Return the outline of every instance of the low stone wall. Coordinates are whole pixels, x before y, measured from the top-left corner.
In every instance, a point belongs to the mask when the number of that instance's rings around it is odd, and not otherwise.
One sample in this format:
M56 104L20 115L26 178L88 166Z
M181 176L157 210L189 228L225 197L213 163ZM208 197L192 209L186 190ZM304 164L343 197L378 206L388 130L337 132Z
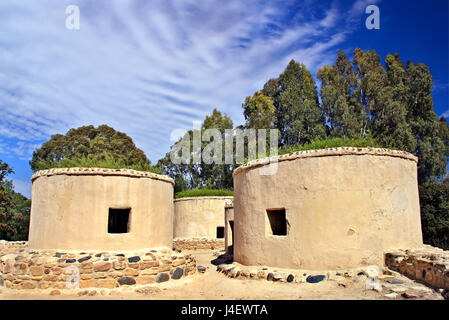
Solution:
M378 267L381 272L380 278L382 279L392 274L390 271L394 271L434 289L442 289L449 290L449 251L445 251L431 246L424 246L422 250L399 250L385 254L385 266ZM230 264L221 264L217 267L217 271L225 274L231 278L275 281L300 283L327 280L336 280L353 277L357 275L366 275L366 268L359 268L340 270L326 271L322 271L287 269L275 268L263 266L247 266L234 262ZM226 255L220 258L225 259Z
M245 266L235 262L229 263L233 256L225 254L218 257L215 261L218 265L216 270L230 278L242 280L255 280L272 282L274 285L282 283L301 286L310 284L312 285L323 282L329 282L334 283L329 285L347 288L356 288L368 291L375 290L381 295L377 296L382 299L423 299L440 300L449 298L448 290L431 288L427 285L418 283L413 279L409 279L403 275L385 266L367 266L350 269L322 271L324 270L309 270L287 269L276 268L264 266Z
M225 244L224 239L220 239L214 238L215 239L201 238L178 238L173 240L173 248L176 250L212 250L210 249L224 250Z
M387 253L385 256L385 264L390 268L412 279L423 283L431 287L438 289L449 289L449 251L438 250L437 248L428 247L421 251L400 251Z
M196 273L196 265L194 257L189 254L185 255L164 248L134 252L62 252L46 250L27 250L21 249L8 252L0 257L0 286L13 289L47 289L51 288L60 289L72 288L69 281L79 276L79 288L107 288L111 289L122 286L141 285L164 282L172 279L176 279Z
M228 264L222 264L217 266L217 271L224 274L230 278L258 280L264 280L276 282L301 283L316 283L325 280L333 280L338 281L343 279L357 277L355 276L365 274L364 269L360 268L343 270L344 271L316 271L292 269L282 269L263 266L245 266L235 262Z
M15 248L23 248L27 247L28 243L27 241L10 241L0 240L0 250L4 249Z

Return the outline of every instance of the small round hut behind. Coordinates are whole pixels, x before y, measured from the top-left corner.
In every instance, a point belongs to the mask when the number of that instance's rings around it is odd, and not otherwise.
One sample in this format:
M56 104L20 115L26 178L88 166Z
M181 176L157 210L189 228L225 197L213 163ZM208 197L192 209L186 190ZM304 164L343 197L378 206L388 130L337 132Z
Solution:
M225 206L233 202L233 197L227 196L203 196L201 197L193 197L176 199L174 202L174 247L181 250L188 249L209 249L213 248L224 249L224 243L225 227L224 223L225 211Z

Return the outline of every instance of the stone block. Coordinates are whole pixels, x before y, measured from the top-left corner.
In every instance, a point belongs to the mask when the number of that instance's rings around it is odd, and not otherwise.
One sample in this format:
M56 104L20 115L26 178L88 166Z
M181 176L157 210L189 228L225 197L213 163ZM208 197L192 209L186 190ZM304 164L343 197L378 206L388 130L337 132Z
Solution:
M96 287L97 285L97 280L80 280L80 288Z
M99 262L94 264L94 271L97 272L102 272L107 271L111 268L111 264L110 262L106 262L102 261L104 262Z
M21 283L21 288L24 289L34 289L36 288L36 284L33 282L29 281L25 281Z
M183 276L184 272L184 270L182 268L178 267L176 267L173 272L171 276L171 278L175 280L179 279Z
M140 272L138 271L140 270L134 269L125 269L124 273L126 277L127 276L138 276Z
M165 272L160 272L156 277L156 282L159 283L168 281L170 278L169 273Z
M124 261L114 261L113 264L113 268L116 270L124 270L126 267L126 262Z
M159 266L159 262L157 261L140 261L140 269L142 270L154 267L158 267Z
M136 280L134 278L130 277L120 277L122 278L118 278L118 280L117 280L120 285L120 286L127 285L134 285L136 284Z
M101 279L97 281L97 287L102 288L109 288L111 289L116 287L116 280L114 279Z
M157 275L159 273L159 269L157 268L153 268L149 269L146 269L141 271L141 275Z
M185 264L185 259L176 259L178 260L174 260L172 263L172 266L175 267L179 266L180 265Z
M44 273L44 268L41 266L31 266L29 271L32 276L42 276Z
M142 285L155 283L156 279L156 276L152 275L154 276L140 276L136 278L136 282L138 285Z

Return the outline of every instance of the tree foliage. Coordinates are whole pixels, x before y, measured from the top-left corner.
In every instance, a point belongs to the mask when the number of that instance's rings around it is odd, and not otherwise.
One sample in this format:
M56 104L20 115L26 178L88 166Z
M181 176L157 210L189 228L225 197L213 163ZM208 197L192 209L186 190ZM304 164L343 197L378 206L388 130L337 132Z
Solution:
M321 83L321 91L322 109L328 123L328 134L332 137L336 136L357 137L364 136L369 130L382 146L399 149L411 152L419 157L418 172L419 180L423 181L437 177L445 173L448 153L447 136L447 124L444 130L445 119L439 122L434 111L432 95L432 77L427 66L421 63L417 64L409 62L404 66L398 54L388 55L382 65L380 57L374 50L365 52L357 47L351 63L342 50L338 52L336 63L332 67L325 66L319 70L317 76Z
M0 160L0 239L16 241L21 240L28 240L28 233L30 213L31 201L19 193L15 192L11 181L5 179L6 175L13 173L13 170L5 163Z
M325 66L318 71L317 77L322 84L320 93L323 113L328 122L327 134L331 137L339 137L358 138L363 136L363 132L366 116L365 110L363 109L362 105L352 93L356 90L357 80L356 73L351 63L343 51L340 50L335 64L331 67Z
M222 113L215 108L211 115L207 115L204 120L200 129L188 131L184 137L189 140L190 155L190 159L188 163L174 164L171 160L170 152L165 157L159 160L157 166L164 172L175 180L175 193L187 189L209 188L212 189L233 189L233 181L232 177L233 165L229 164L207 164L202 161L198 163L194 162L195 156L199 158L203 149L211 141L201 141L200 149L194 149L193 139L195 134L203 136L206 129L218 129L221 135L222 143L222 155L224 155L225 133L225 129L233 129L233 123L230 117Z
M4 238L7 232L11 232L10 228L7 223L11 218L11 212L10 208L12 200L10 195L8 191L4 185L5 181L5 177L9 174L13 173L13 171L8 164L0 160L0 238Z
M425 243L442 248L449 251L449 184L445 183L431 182L425 182L419 186L419 190L421 210L421 219L422 223L423 239Z
M151 163L143 151L138 149L130 137L124 133L117 131L106 125L101 125L96 128L90 125L69 130L65 135L57 134L52 136L50 140L44 143L41 148L34 151L30 164L33 171L42 170L57 167L95 167L130 168L138 170L153 171Z
M314 79L304 65L291 60L282 74L276 79L270 79L264 86L261 94L270 97L276 110L276 127L280 130L281 140L281 144L290 145L304 144L314 139L325 137L325 125L324 118L319 105L318 95Z
M269 97L265 96L262 92L258 91L252 97L250 96L246 97L245 101L242 106L243 108L243 113L245 120L244 128L263 129L269 129L274 128L277 121L276 114L276 110L272 101Z

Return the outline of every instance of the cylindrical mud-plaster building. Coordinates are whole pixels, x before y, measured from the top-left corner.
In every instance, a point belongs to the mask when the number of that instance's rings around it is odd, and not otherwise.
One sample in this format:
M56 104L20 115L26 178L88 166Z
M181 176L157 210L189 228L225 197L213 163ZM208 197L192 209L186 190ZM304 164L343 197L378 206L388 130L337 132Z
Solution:
M182 198L174 200L174 238L193 238L224 239L224 221L225 205L233 202L232 201L233 197L219 196L207 196L203 197Z
M336 148L330 149L305 151L254 161L236 169L233 175L235 192L234 201L234 260L245 265L262 265L285 268L322 270L352 268L369 265L383 265L385 250L400 248L414 248L422 246L422 238L417 178L417 158L407 152L368 148Z
M29 240L29 247L37 249L92 250L135 250L159 247L172 247L173 231L173 191L174 181L169 177L152 173L123 169L83 168L70 168L68 169L53 169L40 171L32 176L32 201Z

